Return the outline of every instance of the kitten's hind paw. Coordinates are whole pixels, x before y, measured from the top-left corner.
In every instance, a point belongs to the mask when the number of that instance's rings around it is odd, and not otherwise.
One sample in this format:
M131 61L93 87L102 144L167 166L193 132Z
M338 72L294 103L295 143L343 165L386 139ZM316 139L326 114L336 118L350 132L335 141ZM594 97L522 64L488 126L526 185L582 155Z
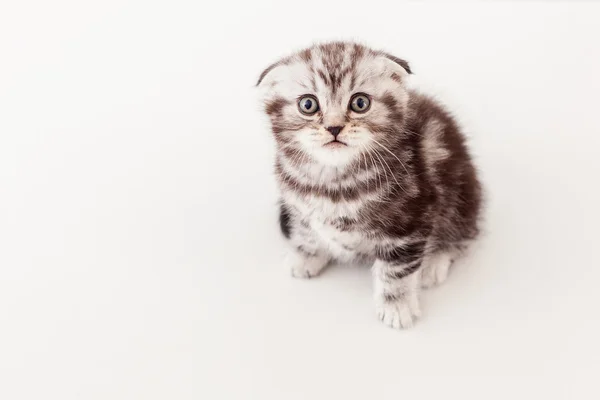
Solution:
M421 270L421 286L424 288L429 288L437 286L443 283L447 279L449 268L453 261L452 258L452 254L448 253L438 253L427 256L424 261Z
M291 251L287 256L285 260L285 266L290 271L292 276L296 278L310 278L319 274L328 263L328 258L320 255L309 255L295 251Z

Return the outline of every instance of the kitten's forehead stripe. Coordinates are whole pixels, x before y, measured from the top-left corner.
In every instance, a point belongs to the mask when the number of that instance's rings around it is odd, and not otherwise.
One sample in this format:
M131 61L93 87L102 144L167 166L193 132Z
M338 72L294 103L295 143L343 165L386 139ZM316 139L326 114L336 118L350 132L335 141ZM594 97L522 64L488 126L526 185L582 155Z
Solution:
M330 85L329 79L325 72L322 70L318 70L318 75L325 85Z
M314 70L311 70L312 73L310 77L310 82L312 91L315 92L317 91L317 87L315 78L314 74Z
M356 74L354 70L352 70L351 74L350 87L350 91L354 91L355 86L356 82Z
M309 62L312 60L312 53L311 49L306 49L302 51L297 55L302 59L302 60L308 63Z
M361 60L372 59L379 57L384 57L392 61L400 66L409 73L412 73L408 63L404 60L384 52L370 49L362 45L355 43L334 42L330 43L322 44L300 51L292 56L286 57L271 65L261 73L257 85L258 86L271 71L275 68L282 65L289 65L295 62L300 62L310 67L312 73L317 72L321 78L330 88L334 92L338 90L344 78L347 74L352 73L351 82L351 87L353 87L356 81L356 70ZM396 81L401 82L401 76L397 74L393 74L391 78Z
M353 51L351 56L352 64L353 67L357 64L358 60L362 58L363 57L365 52L365 48L364 47L357 44L353 44Z

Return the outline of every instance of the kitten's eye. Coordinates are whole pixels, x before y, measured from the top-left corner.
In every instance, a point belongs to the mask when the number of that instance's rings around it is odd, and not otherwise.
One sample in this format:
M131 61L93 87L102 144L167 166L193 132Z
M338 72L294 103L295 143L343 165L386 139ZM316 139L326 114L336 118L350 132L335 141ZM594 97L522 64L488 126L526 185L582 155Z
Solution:
M366 94L358 93L360 94L356 94L351 98L350 105L350 109L355 112L359 113L363 113L367 111L370 107L370 99Z
M310 95L302 96L298 102L298 107L301 112L306 115L312 115L316 113L319 109L319 105L317 100L315 96Z

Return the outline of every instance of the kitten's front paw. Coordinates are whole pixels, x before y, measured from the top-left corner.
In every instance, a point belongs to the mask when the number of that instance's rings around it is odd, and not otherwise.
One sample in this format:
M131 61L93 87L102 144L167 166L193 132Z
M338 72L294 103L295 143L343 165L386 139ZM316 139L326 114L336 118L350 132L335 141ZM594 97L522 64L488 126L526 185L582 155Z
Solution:
M328 260L327 258L316 254L315 256L302 254L294 251L289 253L285 261L286 266L290 271L292 276L296 278L310 278L318 275L327 264Z
M381 301L377 302L376 311L379 318L385 325L397 329L404 329L412 327L416 319L421 316L421 312L418 299L419 298L413 297L408 299L404 298L400 299L381 299Z
M438 253L428 256L424 261L421 270L421 286L424 288L430 288L441 284L447 279L449 268L453 261L450 253Z

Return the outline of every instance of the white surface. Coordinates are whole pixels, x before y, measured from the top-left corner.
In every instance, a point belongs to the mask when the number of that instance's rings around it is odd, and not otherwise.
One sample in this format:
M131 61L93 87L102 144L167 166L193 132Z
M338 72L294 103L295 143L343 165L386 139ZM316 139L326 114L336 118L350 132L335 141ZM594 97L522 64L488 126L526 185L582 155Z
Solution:
M326 5L309 2L249 2L237 4L187 2L112 1L108 2L11 2L0 5L0 399L31 399L473 399L598 399L600 321L598 317L600 264L598 256L600 185L598 94L600 90L599 4L497 4L456 6L378 5L375 1ZM271 141L252 86L262 69L282 54L318 39L354 37L410 60L415 71L457 112L468 131L489 193L487 234L476 253L456 269L442 287L423 294L424 317L412 331L397 331L384 327L375 317L367 268L333 268L314 281L292 280L281 267L283 244L276 223L276 193L271 171Z

